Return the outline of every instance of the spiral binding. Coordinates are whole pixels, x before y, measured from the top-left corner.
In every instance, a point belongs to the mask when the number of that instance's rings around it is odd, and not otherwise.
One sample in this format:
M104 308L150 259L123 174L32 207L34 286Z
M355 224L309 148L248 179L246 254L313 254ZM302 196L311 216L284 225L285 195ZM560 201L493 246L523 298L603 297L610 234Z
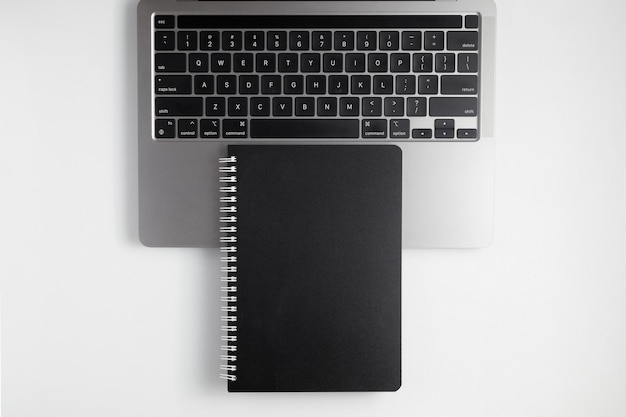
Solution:
M236 157L219 158L220 204L220 250L220 260L222 264L220 269L222 274L221 281L223 285L221 289L221 312L226 314L221 316L222 345L220 358L223 362L220 366L220 378L232 381L236 381L236 364L237 338L236 334L237 310L236 302L237 282L237 253L236 218L237 208L236 185L237 181L236 172Z

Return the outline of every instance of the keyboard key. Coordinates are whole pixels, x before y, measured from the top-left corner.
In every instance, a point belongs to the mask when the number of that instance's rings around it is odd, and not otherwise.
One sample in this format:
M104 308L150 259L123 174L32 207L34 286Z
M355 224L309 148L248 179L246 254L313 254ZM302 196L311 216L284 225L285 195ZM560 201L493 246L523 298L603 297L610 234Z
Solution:
M276 72L276 54L272 53L257 53L256 56L256 71L264 73L271 72Z
M375 75L373 81L373 94L393 94L393 76L389 75Z
M196 50L198 46L198 36L197 32L193 31L179 31L177 36L178 44L178 50Z
M294 53L279 53L278 56L278 71L282 73L297 72L298 70L298 54Z
M191 76L185 75L157 75L155 78L155 94L166 94L170 95L173 94L179 95L184 94L191 94Z
M412 138L417 139L428 139L432 138L432 129L413 129L412 132Z
M317 115L322 117L335 116L337 115L337 97L319 97L317 100Z
M332 33L329 31L312 31L312 38L311 42L312 50L332 50Z
M440 31L424 31L424 50L444 50L444 32Z
M478 78L474 75L445 75L441 77L441 94L464 95L474 95L478 93L478 86L477 88Z
M394 116L399 117L404 116L404 101L402 98L392 97L388 97L384 99L384 116Z
M209 72L209 55L206 53L189 53L189 72Z
M278 75L263 75L261 78L261 94L281 94L281 77Z
M407 116L417 116L419 117L426 116L426 109L427 105L425 97L408 97L407 100L406 112Z
M339 104L339 112L340 116L359 116L359 99L355 97L341 97Z
M379 50L398 50L400 45L399 44L399 33L396 31L381 31L379 35Z
M198 123L197 119L179 119L178 122L178 138L198 138Z
M226 112L225 99L224 97L212 97L206 99L206 116L225 116Z
M477 97L431 97L429 105L429 115L432 116L477 116L478 112L477 103Z
M359 95L366 94L371 94L371 79L369 75L352 75L351 78L351 94Z
M407 119L391 119L389 124L390 138L395 139L405 139L409 138L410 132L410 121Z
M228 116L248 116L248 101L246 97L228 97Z
M457 138L462 139L473 139L477 138L477 129L458 129L457 132Z
M368 72L388 72L388 55L384 53L369 53L368 56Z
M155 138L174 138L176 133L175 128L175 119L155 119Z
M452 128L435 128L435 138L444 139L453 139L454 137L454 129Z
M283 89L284 94L303 94L304 90L304 76L300 75L287 75L283 77L284 85Z
M478 28L479 22L478 15L469 15L465 16L465 27L469 29L472 28Z
M245 50L263 50L265 46L265 36L264 32L260 31L246 31L244 34L244 46Z
M349 53L345 55L345 64L346 72L365 72L365 54L361 53Z
M295 116L315 116L315 99L312 97L298 97L295 101Z
M439 53L435 55L435 72L455 72L455 54L451 53Z
M245 119L224 119L222 123L222 136L225 138L247 138L248 134L248 121Z
M241 75L239 78L239 94L246 94L244 95L253 94L259 94L259 75Z
M349 90L348 83L348 75L330 75L328 81L328 93L336 95L347 95Z
M465 73L473 73L478 71L478 54L474 53L458 53L458 72Z
M411 62L410 54L406 53L392 53L390 59L391 63L390 64L390 68L391 72L410 72Z
M155 31L155 50L175 50L175 31Z
M363 138L387 138L387 120L383 119L364 119L362 122L362 134Z
M438 77L435 75L420 75L418 78L418 94L438 94Z
M270 116L271 109L270 102L270 97L254 97L250 99L250 116Z
M272 112L273 116L292 116L293 113L292 104L293 101L291 97L277 97L272 100L273 107Z
M395 93L398 95L410 95L415 94L416 88L416 79L414 75L397 75L396 78L396 86Z
M322 75L308 75L306 78L306 93L312 95L326 94L326 76Z
M267 34L267 50L287 50L287 31L269 31Z
M478 50L478 31L449 31L447 34L447 49L452 51L467 50Z
M413 55L413 72L432 72L433 68L433 55L429 53L417 53Z
M300 55L301 60L300 67L302 72L320 72L321 68L321 58L319 53L304 53Z
M222 34L222 50L241 50L243 46L243 35L241 31L224 31Z
M305 31L290 31L289 34L289 49L294 50L309 50L309 32Z
M231 54L225 53L214 53L210 55L211 63L211 72L231 72Z
M200 50L220 50L220 35L218 31L201 31L200 34Z
M382 99L379 97L364 97L362 100L362 116L382 116Z
M200 138L220 138L220 119L200 119Z
M376 50L377 44L377 35L375 31L357 31L357 50Z
M336 31L334 35L334 46L335 50L354 50L354 31Z
M253 53L235 53L233 56L233 72L253 72Z
M237 79L235 75L217 75L216 88L217 94L237 94Z
M326 73L339 72L343 72L343 54L335 53L327 53L323 55L323 71Z
M437 119L434 121L434 125L435 129L441 129L454 128L454 119Z
M174 28L175 26L175 16L171 15L157 15L154 19L154 24L155 28Z
M203 111L203 100L199 97L157 97L155 100L155 115L160 116L201 116Z
M403 31L402 34L402 46L401 44L403 50L408 50L413 51L421 49L421 32L417 31Z
M301 138L305 139L310 138L359 138L359 123L358 119L252 119L250 126L250 136L253 138L285 138L294 139Z

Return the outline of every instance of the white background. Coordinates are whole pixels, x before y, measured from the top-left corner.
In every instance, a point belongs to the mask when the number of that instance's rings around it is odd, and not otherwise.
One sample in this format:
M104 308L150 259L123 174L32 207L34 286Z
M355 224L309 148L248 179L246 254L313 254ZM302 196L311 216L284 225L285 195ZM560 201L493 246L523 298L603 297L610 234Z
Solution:
M558 0L498 1L496 234L492 246L478 250L407 250L403 252L403 387L396 393L226 394L225 383L216 378L218 362L217 251L202 249L151 249L140 246L137 237L135 0L78 1L2 0L0 7L0 267L2 302L2 411L4 417L167 416L407 415L435 416L626 416L626 23L626 4L621 0L589 1Z

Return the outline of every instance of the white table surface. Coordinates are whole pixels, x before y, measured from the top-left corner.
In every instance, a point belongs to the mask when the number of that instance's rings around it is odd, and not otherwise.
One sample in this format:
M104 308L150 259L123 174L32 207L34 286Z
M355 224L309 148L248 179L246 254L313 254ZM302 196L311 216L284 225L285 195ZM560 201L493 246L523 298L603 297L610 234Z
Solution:
M164 416L382 416L391 415L492 417L501 416L626 416L626 24L626 2L615 0L591 2L560 0L498 1L496 234L492 246L478 250L404 250L403 255L403 387L396 393L227 394L224 382L216 378L218 361L217 251L204 249L156 249L142 247L137 238L135 0L80 1L4 0L0 4L0 264L2 315L2 412L4 417Z

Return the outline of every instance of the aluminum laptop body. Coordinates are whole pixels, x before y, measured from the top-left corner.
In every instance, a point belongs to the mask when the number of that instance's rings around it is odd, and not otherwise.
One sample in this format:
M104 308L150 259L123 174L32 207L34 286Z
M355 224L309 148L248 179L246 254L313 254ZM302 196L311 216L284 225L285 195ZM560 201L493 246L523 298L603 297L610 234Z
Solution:
M218 247L218 158L226 155L228 144L347 144L365 146L372 144L395 144L403 150L403 247L412 248L484 247L491 242L493 233L494 169L494 90L495 5L491 0L413 1L251 1L141 0L138 7L139 171L139 238L145 246ZM313 89L320 78L329 85L315 96L319 113L298 120L298 112L307 109L305 97L287 97L289 88ZM409 28L418 16L453 16L472 32L469 42L461 29L439 28L430 17L423 20L426 27ZM352 94L362 79L361 64L376 72L382 56L388 63L372 76L372 92ZM338 56L345 66L333 75L322 70L303 74L311 56L320 59L324 69ZM293 83L278 74L278 67L287 65L291 56L300 61ZM288 137L289 128L323 129L322 137ZM336 138L317 122L326 110L331 124L341 126ZM278 113L285 99L296 108L285 117L276 117L266 105ZM222 89L225 94L223 115L210 115ZM277 60L275 72L260 73L265 56ZM347 80L346 93L332 96L331 82L340 85ZM223 58L232 46L232 64L220 74ZM248 57L257 62L252 64L253 78L240 79L239 68L249 78ZM253 80L255 94L241 94L248 84L246 80ZM248 113L240 116L237 97L241 97ZM456 117L448 117L441 107L450 105ZM323 49L326 38L335 43L332 50ZM420 72L430 59L432 68L427 74ZM402 73L406 58L410 57L410 69ZM259 37L264 51L253 50ZM220 50L212 50L212 38L220 44ZM393 80L393 91L387 91L386 80ZM303 38L310 49L299 50ZM232 80L237 80L238 89L230 90ZM362 110L352 115L353 103ZM446 50L438 49L437 44L445 41ZM304 21L311 21L311 28L302 28ZM261 96L266 88L270 93L269 99ZM377 46L370 51L370 36ZM415 36L419 37L419 45L411 43ZM436 91L429 95L433 79ZM400 91L406 83L411 92ZM427 110L418 109L424 103L429 105ZM345 21L348 28L336 27Z

